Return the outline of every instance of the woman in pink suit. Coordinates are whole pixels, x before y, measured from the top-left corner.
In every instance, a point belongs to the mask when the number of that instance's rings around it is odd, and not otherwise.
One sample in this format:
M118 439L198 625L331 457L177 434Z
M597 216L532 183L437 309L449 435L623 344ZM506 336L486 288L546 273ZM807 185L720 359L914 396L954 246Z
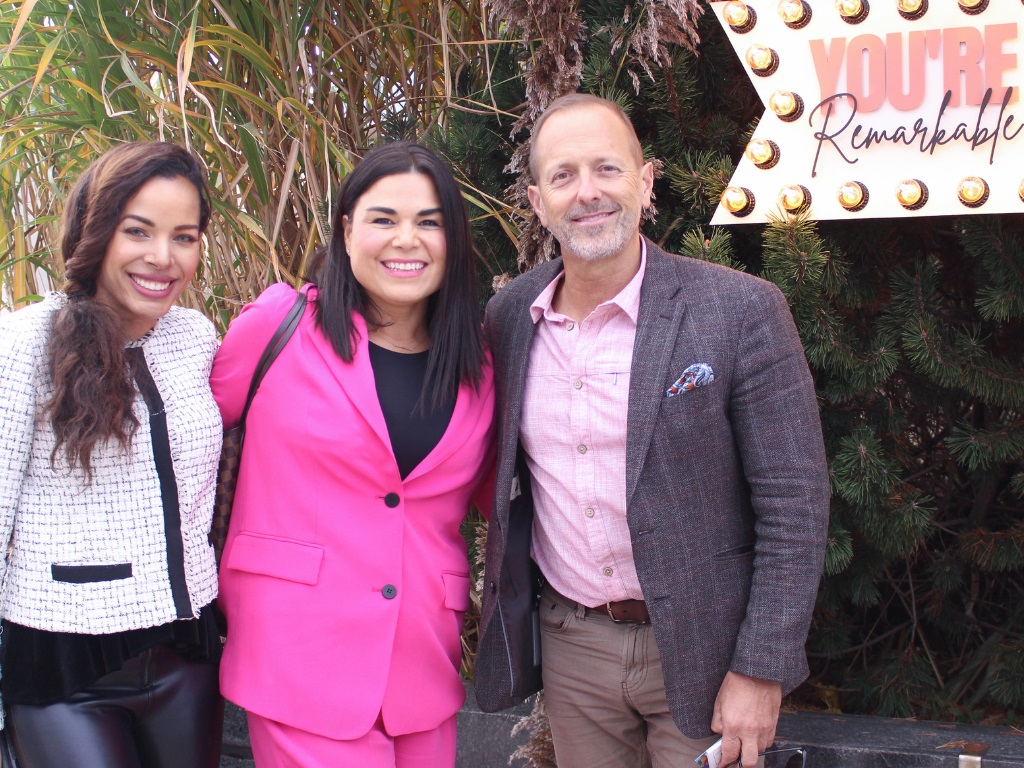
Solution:
M311 265L305 313L297 329L267 373L249 411L235 503L221 569L221 604L230 627L220 675L223 694L247 710L251 740L258 768L374 767L433 768L455 765L455 718L465 693L458 674L463 613L469 605L469 567L460 525L469 506L486 498L492 458L494 399L491 365L483 347L474 260L467 213L454 178L434 153L403 141L374 149L344 180L334 214L332 238ZM272 285L233 322L215 361L211 382L227 428L239 421L257 359L297 298L294 288Z

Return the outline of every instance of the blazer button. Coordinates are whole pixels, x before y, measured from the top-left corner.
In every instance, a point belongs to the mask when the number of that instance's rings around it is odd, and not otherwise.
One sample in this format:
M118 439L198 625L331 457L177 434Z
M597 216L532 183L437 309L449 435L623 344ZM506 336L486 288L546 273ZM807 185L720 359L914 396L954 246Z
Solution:
M394 585L390 584L386 584L382 590L382 594L384 598L389 600L395 598L397 595L397 589Z
M398 506L400 502L400 498L398 494L393 492L388 494L384 497L384 501L387 507L394 508Z
M491 583L490 581L489 587L491 594L496 594L497 590L496 583L492 581Z

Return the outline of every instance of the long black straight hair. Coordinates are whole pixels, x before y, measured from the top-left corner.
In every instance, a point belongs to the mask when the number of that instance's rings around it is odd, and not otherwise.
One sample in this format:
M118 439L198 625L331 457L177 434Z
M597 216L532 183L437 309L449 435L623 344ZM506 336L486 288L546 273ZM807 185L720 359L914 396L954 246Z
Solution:
M429 149L411 142L400 141L380 146L368 152L343 181L332 216L331 240L316 252L310 262L306 278L319 288L315 308L316 322L341 359L351 363L359 337L352 318L353 310L362 315L371 330L386 325L363 287L354 276L344 240L344 217L351 217L359 200L369 187L384 177L409 173L423 174L431 180L439 197L446 243L445 275L439 290L428 299L427 324L431 342L421 404L434 410L456 395L459 385L465 383L477 388L480 381L485 358L476 273L476 258L472 244L468 213L456 181L445 163Z

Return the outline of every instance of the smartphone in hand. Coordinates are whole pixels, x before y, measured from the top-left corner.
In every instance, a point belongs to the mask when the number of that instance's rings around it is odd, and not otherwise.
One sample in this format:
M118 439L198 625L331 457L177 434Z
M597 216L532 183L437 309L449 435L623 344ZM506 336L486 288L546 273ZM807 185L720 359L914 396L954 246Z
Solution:
M699 768L719 768L723 761L722 756L722 740L719 739L694 760Z

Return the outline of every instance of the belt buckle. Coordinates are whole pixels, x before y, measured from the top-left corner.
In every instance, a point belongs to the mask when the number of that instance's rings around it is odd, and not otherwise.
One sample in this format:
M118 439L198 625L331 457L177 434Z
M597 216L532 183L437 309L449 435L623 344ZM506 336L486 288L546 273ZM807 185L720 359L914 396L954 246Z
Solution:
M630 623L631 619L620 619L616 617L613 611L612 602L610 601L606 603L606 608L607 614L611 620L615 623Z

